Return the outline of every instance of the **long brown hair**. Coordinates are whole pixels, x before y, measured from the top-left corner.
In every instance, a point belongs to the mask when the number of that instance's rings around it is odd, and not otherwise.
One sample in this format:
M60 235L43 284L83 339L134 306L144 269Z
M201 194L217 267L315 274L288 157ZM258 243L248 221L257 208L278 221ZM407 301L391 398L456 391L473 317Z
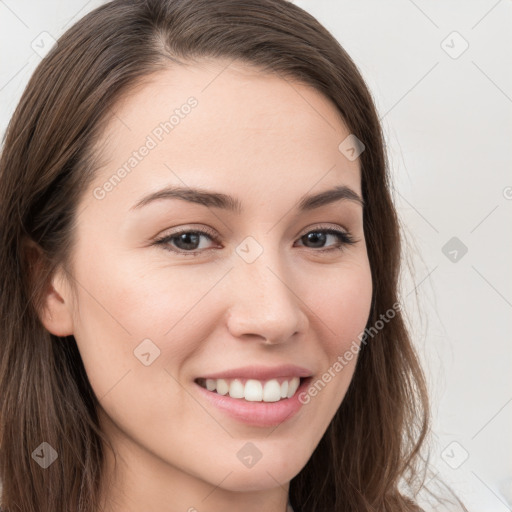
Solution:
M98 144L114 103L153 72L204 57L239 60L288 80L309 84L334 102L350 131L366 146L360 156L365 232L374 288L367 328L374 326L382 314L399 300L397 293L401 253L399 223L392 201L383 137L372 97L355 64L332 35L304 10L284 0L115 0L92 11L69 29L35 70L9 124L0 161L0 477L4 487L1 502L4 511L41 512L66 511L97 512L105 446L110 445L99 427L97 414L98 400L91 388L74 337L58 337L45 330L38 315L43 305L43 292L57 267L69 264L79 199L94 178ZM419 464L430 425L426 382L400 310L368 343L362 344L353 378L344 400L307 464L290 483L290 501L296 512L373 511L419 511L412 490L423 486ZM45 441L58 453L58 460L43 472L31 455ZM34 247L42 256L34 268ZM407 493L398 489L402 481L409 485Z

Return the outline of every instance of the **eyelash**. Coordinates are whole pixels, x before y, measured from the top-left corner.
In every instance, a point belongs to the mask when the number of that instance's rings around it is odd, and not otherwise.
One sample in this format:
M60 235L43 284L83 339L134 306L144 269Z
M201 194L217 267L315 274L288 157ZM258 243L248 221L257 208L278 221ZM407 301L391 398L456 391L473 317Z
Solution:
M212 249L205 249L197 251L186 251L173 248L167 244L169 242L183 234L197 234L206 236L212 241L218 243L219 241L215 234L207 230L195 229L189 229L167 235L155 240L153 245L162 245L165 250L179 254L186 257L189 256L194 257L199 255L204 252L211 250ZM346 245L352 245L358 242L349 232L330 228L322 228L321 226L309 231L300 237L298 238L300 239L309 234L321 232L325 234L330 234L337 237L341 245L323 249L311 249L315 252L325 253L344 249Z

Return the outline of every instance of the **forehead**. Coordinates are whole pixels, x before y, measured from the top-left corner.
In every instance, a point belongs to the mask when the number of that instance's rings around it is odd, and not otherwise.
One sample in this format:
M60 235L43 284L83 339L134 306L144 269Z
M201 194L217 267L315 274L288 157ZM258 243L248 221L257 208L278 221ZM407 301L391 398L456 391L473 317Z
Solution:
M197 62L176 65L143 77L130 89L130 93L122 97L112 109L113 117L110 127L115 129L115 122L122 114L127 122L134 116L139 116L141 109L149 114L156 114L160 118L180 105L183 99L193 95L202 102L202 112L230 107L235 109L227 119L234 118L233 114L238 112L248 119L261 121L269 116L276 117L285 112L301 118L305 116L318 117L334 131L345 123L332 100L311 86L300 82L295 78L265 71L248 63L219 59L205 59ZM267 109L273 107L273 113ZM219 125L224 120L218 119Z
M326 185L345 184L360 193L359 160L351 161L339 150L340 143L350 135L339 112L331 100L312 87L287 78L263 72L247 64L222 60L210 60L183 66L175 66L147 77L112 107L111 116L101 139L105 165L98 171L93 187L102 186L110 180L108 198L125 203L123 208L128 209L144 191L149 192L170 184L219 188L219 184L244 192L269 193L270 188L291 195L302 195L323 179Z

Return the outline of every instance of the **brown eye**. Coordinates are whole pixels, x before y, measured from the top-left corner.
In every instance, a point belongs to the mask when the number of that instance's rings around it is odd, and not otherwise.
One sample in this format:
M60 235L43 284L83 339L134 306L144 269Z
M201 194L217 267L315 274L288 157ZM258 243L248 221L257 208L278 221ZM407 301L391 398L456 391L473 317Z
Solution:
M209 249L201 248L200 247L201 238L205 238L211 241L218 241L209 232L198 230L183 230L183 231L167 235L155 241L154 245L162 245L164 249L185 255L195 256Z
M307 247L323 249L323 250L340 249L347 245L353 244L356 242L348 232L343 231L330 228L331 229L319 229L311 231L301 237L300 240L307 244L312 244L312 247L308 245ZM339 245L325 249L323 247L328 239L329 235L336 237Z

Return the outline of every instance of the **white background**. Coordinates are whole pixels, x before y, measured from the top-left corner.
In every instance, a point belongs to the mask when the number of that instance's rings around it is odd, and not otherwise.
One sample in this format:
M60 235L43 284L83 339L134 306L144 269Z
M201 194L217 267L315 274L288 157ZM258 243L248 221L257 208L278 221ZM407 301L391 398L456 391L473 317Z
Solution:
M512 365L512 293L511 278L512 232L510 220L512 211L512 0L449 1L403 0L376 1L294 0L329 29L356 62L374 97L386 136L396 202L402 222L413 272L404 267L403 298L408 308L413 337L428 374L434 422L429 476L437 475L452 486L472 512L505 512L512 509L512 390L510 372ZM57 39L74 21L104 2L80 0L0 0L0 129L1 137L29 78L40 59L32 47L44 31ZM453 236L458 245L441 250ZM467 253L462 255L461 243L467 247Z

